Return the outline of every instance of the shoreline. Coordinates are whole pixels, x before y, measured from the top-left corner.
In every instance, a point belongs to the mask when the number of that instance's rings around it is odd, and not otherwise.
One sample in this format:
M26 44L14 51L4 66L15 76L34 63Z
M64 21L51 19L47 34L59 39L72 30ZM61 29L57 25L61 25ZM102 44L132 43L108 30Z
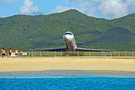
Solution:
M112 72L108 71L110 72L102 71L104 72L100 71L91 71L75 70L46 70L44 71L27 72L2 72L4 73L0 72L0 79L9 78L84 78L99 77L106 77L121 78L135 78L135 72L120 72L110 71Z
M57 71L68 70L72 71L77 70L84 71L88 71L92 73L133 73L131 72L135 73L135 59L130 59L134 57L130 57L124 58L126 57L117 58L119 57L112 58L94 57L49 57L41 58L35 57L37 58L0 58L0 73L12 72L22 73L23 72L36 72L41 71L39 72L46 71Z
M91 73L135 73L135 71L121 71L107 70L45 70L41 71L14 71L4 72L0 72L0 74L3 73L35 73L39 72L37 73L43 72L50 73L51 72L64 71L72 71L70 72L79 71L77 72L82 71L83 71Z

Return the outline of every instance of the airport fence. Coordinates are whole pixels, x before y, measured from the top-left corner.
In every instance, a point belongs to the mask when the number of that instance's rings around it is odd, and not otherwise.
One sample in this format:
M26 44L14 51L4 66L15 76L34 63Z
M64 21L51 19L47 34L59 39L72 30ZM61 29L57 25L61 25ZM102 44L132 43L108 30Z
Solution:
M66 52L68 51L64 52L56 52L48 51L45 51L41 52L19 52L19 57L66 57L79 56L83 56L81 57L86 56L92 57L93 56L94 57L95 56L110 57L118 56L118 57L122 56L127 57L135 57L135 52L128 51L124 51L110 52L84 52L80 51L74 52ZM15 55L15 53L11 53L13 54L10 56L14 57ZM7 58L9 55L7 52L6 54Z

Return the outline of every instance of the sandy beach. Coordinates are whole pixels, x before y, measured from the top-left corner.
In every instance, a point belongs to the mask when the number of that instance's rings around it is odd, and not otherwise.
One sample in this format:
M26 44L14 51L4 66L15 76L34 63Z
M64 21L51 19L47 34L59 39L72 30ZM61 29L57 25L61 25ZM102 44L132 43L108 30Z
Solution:
M92 72L102 72L117 73L134 72L135 72L135 59L131 58L111 58L93 57L44 57L40 58L0 58L0 72L29 72L42 71L62 70L82 70Z

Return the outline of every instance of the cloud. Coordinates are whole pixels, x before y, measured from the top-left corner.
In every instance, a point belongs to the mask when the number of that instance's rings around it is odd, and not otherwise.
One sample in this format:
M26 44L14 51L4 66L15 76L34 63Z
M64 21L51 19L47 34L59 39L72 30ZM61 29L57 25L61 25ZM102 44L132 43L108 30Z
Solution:
M119 17L121 17L135 12L135 0L66 0L67 3L73 3L75 4L74 8L77 8L80 12L84 13L89 16L96 16L97 13L103 17L107 19L121 18Z
M22 1L24 0L0 0L0 5L7 5L17 2Z
M70 8L69 7L62 7L61 5L58 5L55 9L52 10L53 13L60 13L60 12L63 12L69 10L69 9L75 9L75 8L72 7ZM76 9L77 9L77 8Z
M135 0L126 0L127 5L135 5Z
M135 11L135 0L126 0L126 5L127 3L129 13L134 13Z
M33 5L33 1L28 0L24 0L24 6L21 7L19 11L20 11L21 14L29 14L39 12L39 7L38 9L37 4L34 8L32 5Z
M94 3L89 2L91 1L83 0L66 0L67 3L72 3L76 4L76 7L72 6L73 7L64 7L60 5L59 5L54 9L52 11L53 13L58 12L63 12L70 9L75 9L79 11L88 15L89 16L94 16L95 15L95 11L96 7L94 7ZM93 6L93 7L92 8L92 6Z
M99 3L98 9L100 13L101 12L102 15L107 18L117 18L121 17L125 15L127 15L128 12L126 3L124 1L120 0L95 0L95 2Z
M70 2L75 4L78 6L75 8L78 8L78 12L79 11L86 14L86 15L91 16L95 16L96 4L97 3L95 3L91 0L67 0L65 1Z
M44 13L40 12L33 12L31 13L29 14L34 16L37 15L44 15Z
M97 3L98 3L99 6L98 7L99 12L106 18L114 19L115 18L119 18L124 16L135 12L135 0L92 0Z
M84 13L84 11L88 8L81 8L81 9L73 7L64 7L60 5L59 5L54 9L51 11L54 13L60 13L71 9L75 9L83 13ZM94 16L93 10L94 12L95 10L95 8L90 8L92 9L88 9L90 10L85 13L89 14L87 15Z

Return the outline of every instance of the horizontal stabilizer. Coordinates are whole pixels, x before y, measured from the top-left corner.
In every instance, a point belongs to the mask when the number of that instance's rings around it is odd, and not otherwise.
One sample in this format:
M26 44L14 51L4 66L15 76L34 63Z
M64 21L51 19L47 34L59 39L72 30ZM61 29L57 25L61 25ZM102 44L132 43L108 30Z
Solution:
M88 45L93 45L88 43L77 42L76 41L77 44Z
M62 44L58 44L61 45L65 45L65 43L60 43Z
M49 48L47 49L29 49L32 51L67 51L66 48Z
M114 52L116 50L112 50L102 49L93 49L81 48L76 48L76 51L88 51L99 52L103 52L101 51L106 52Z

